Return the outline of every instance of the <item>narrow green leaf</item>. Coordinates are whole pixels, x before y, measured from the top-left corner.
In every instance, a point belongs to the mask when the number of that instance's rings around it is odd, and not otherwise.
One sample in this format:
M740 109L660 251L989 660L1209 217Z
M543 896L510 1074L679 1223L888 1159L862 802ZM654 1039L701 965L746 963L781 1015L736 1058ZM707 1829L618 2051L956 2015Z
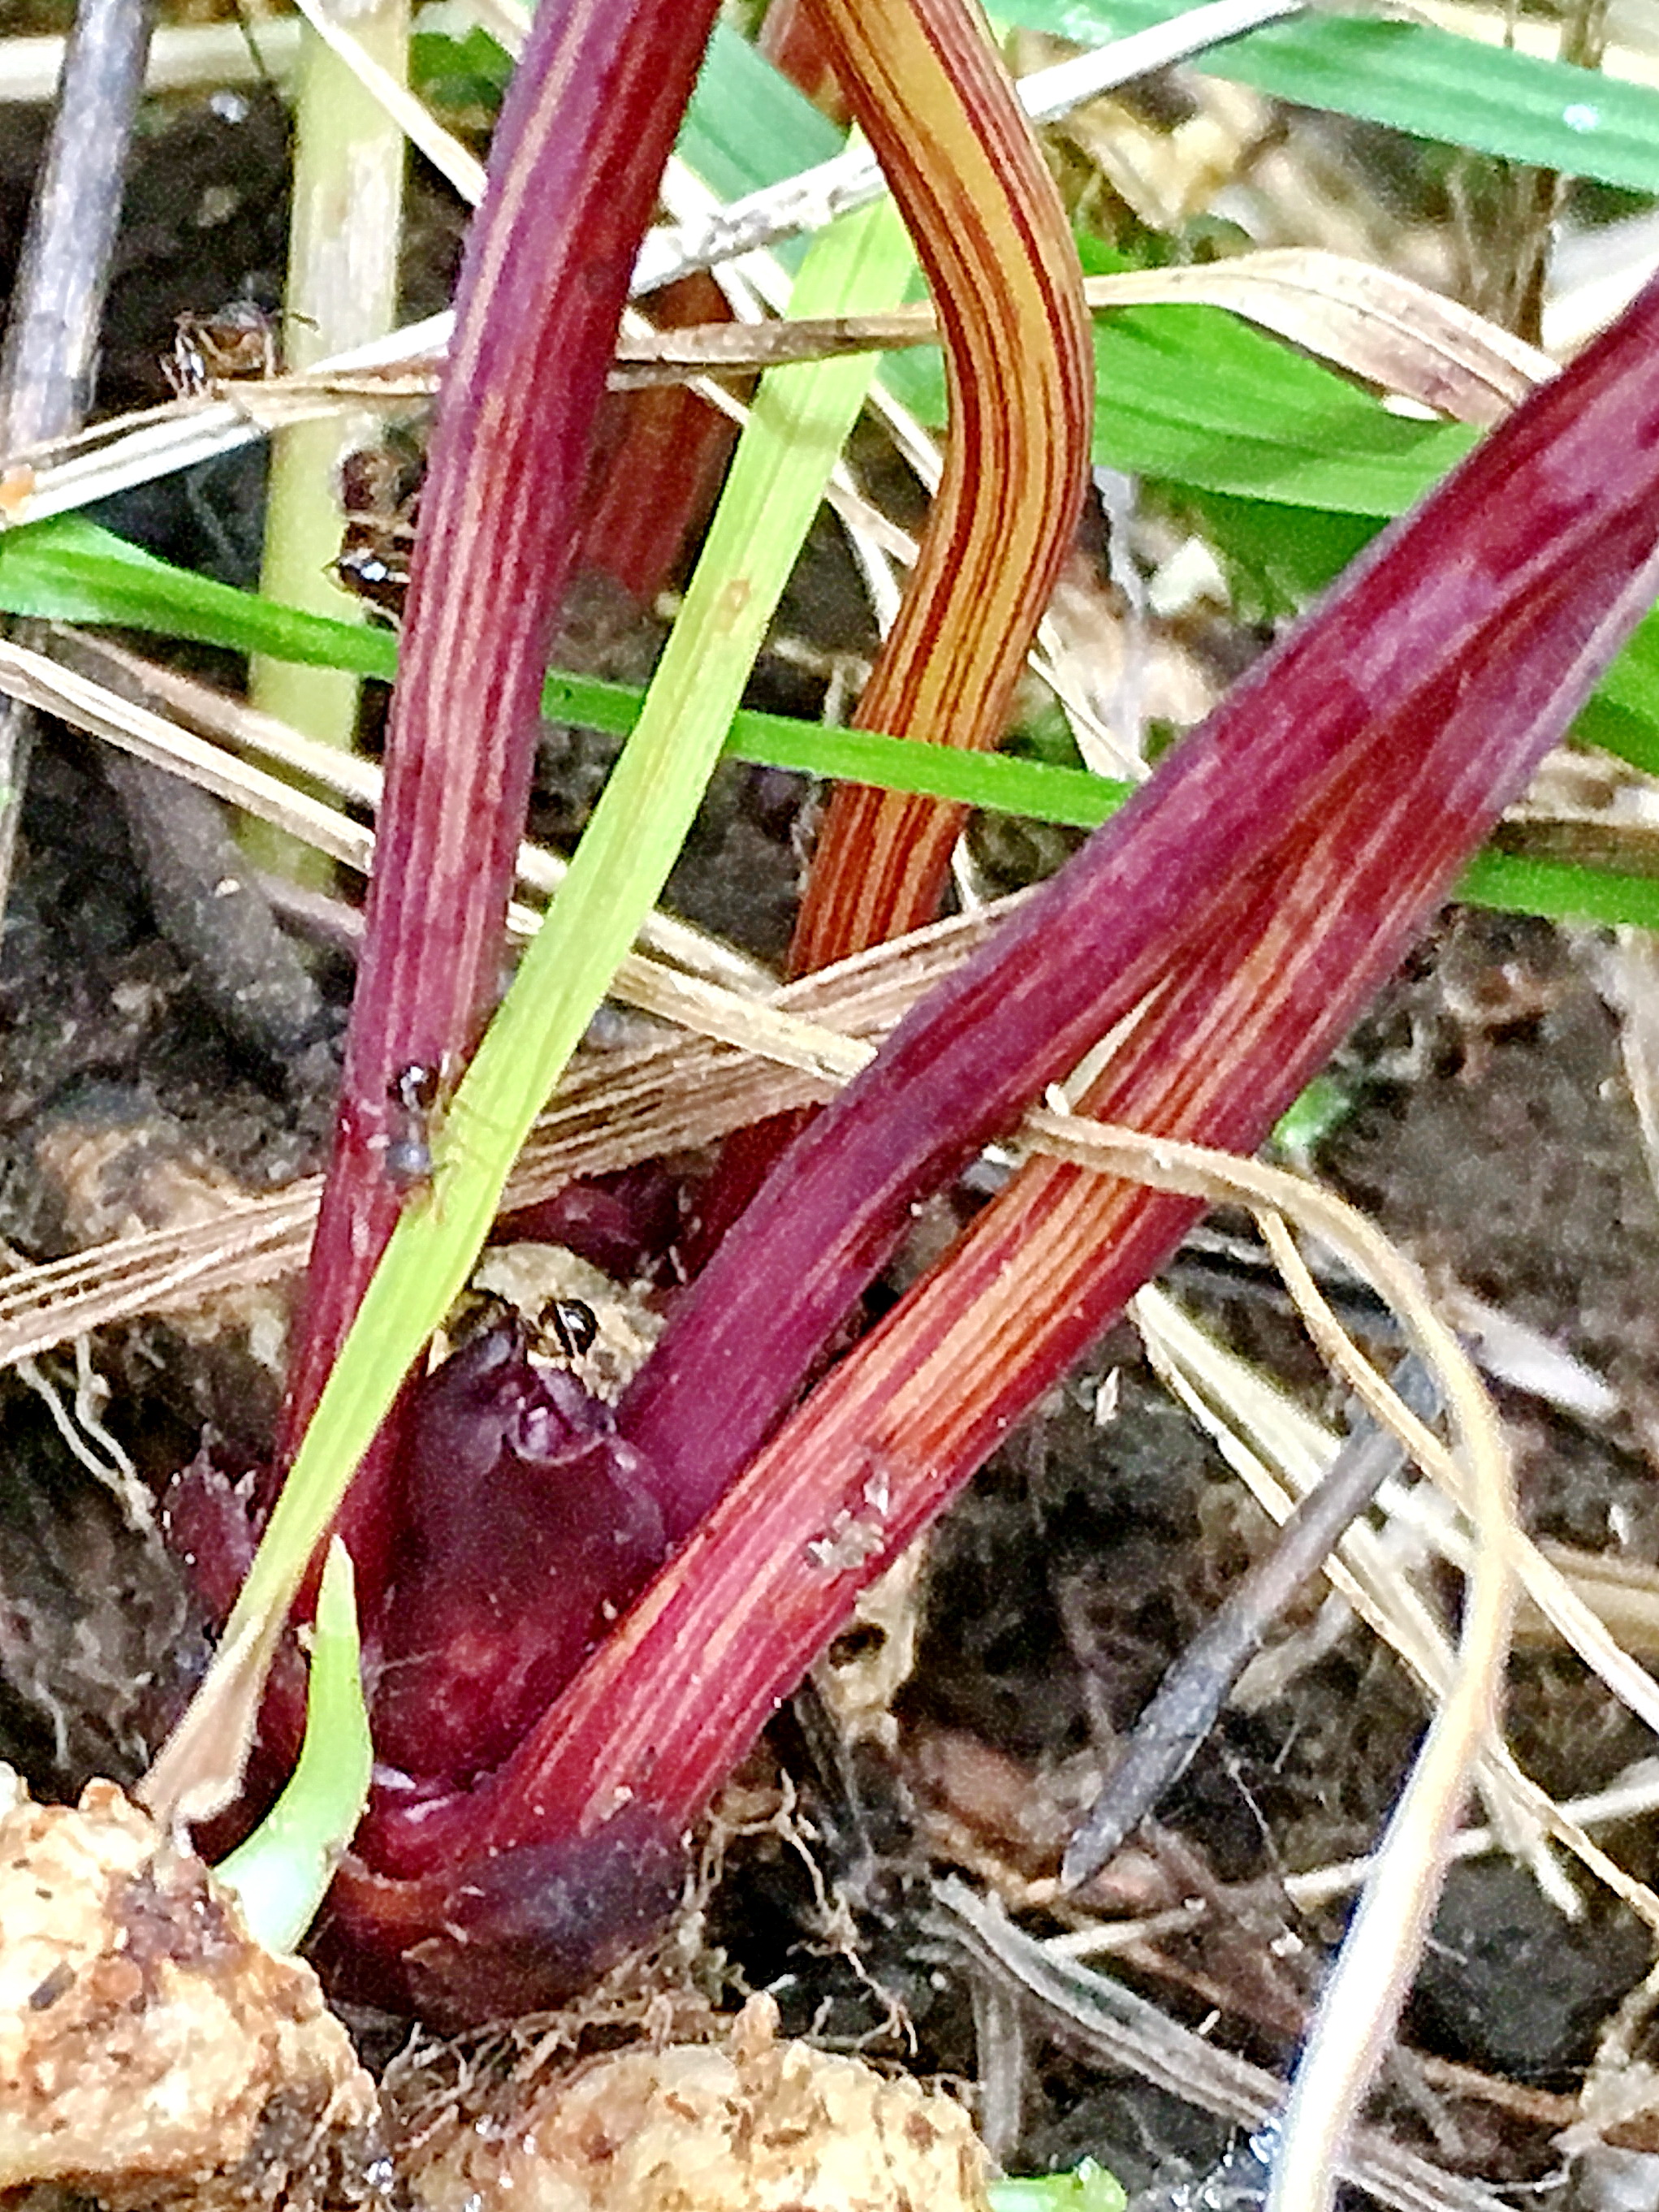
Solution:
M309 616L175 568L73 515L0 535L0 611L47 619L119 622L237 649L281 652L388 678L395 672L396 641L391 635ZM740 710L732 716L723 749L729 756L824 778L860 781L1086 830L1097 826L1121 804L1128 787L1082 771ZM1565 918L1659 926L1659 902L1651 882L1563 861L1484 854L1459 891L1472 902ZM1659 614L1643 623L1576 726L1575 734L1650 771L1659 772ZM1324 584L1355 549L1345 529L1331 538L1320 515L1206 498L1205 512L1267 544L1281 511L1292 533L1303 514L1315 555L1294 573L1292 598ZM627 735L639 720L644 696L637 688L553 672L543 698L549 716L613 734Z
M1553 859L1502 854L1487 848L1474 859L1458 885L1456 896L1468 903L1503 910L1603 925L1625 924L1659 930L1659 879L1611 872Z
M292 609L174 567L76 514L0 533L0 611L42 619L106 623L155 631L250 654L257 653L391 680L396 666L396 643L390 633Z
M357 1826L368 1798L374 1757L362 1683L359 1635L350 1558L337 1537L328 1547L312 1632L307 1723L300 1756L289 1783L259 1827L214 1869L218 1881L238 1896L250 1933L270 1950L282 1954L296 1948L316 1915L338 1861Z
M1416 136L1644 192L1659 192L1659 89L1485 44L1428 25L1322 12L1267 27L1211 51L1192 66L1288 100L1401 130ZM1009 21L1093 46L1185 13L1178 0L1001 0L1000 13Z
M240 1632L286 1609L356 1468L412 1362L460 1290L489 1229L511 1164L672 868L726 737L740 691L821 500L829 473L863 403L873 365L855 356L763 379L691 584L634 733L613 771L553 905L449 1106L434 1144L434 1190L404 1210L324 1390L228 1624L222 1650L234 1650ZM889 305L900 297L914 262L890 203L848 219L816 240L796 289L799 313L838 313Z
M172 567L75 515L0 534L0 611L43 619L121 623L248 653L268 653L392 679L398 650L393 635L304 613ZM1124 790L1081 772L740 709L732 719L723 750L735 757L828 778L860 781L1086 828L1097 824ZM641 689L555 672L546 680L543 705L549 717L612 734L628 735L639 721L645 695Z

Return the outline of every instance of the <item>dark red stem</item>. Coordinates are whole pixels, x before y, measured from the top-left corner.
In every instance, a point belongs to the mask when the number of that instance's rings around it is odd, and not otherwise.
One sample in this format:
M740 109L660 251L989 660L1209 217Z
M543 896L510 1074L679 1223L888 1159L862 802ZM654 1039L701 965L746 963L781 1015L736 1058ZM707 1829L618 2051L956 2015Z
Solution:
M633 1937L672 1886L672 1850L702 1802L868 1583L1167 1249L1189 1208L1070 1168L1034 1164L793 1419L777 1426L823 1335L905 1228L909 1207L1126 1012L1156 995L1089 1103L1156 1129L1249 1145L1375 987L1502 805L1519 790L1655 595L1659 559L1659 285L1554 384L1537 394L1407 521L1387 534L1127 809L966 968L911 1014L878 1060L807 1132L674 1322L635 1400L635 1431L718 1502L507 1766L472 1795L429 1805L412 1826L378 1808L359 1845L402 1879L350 1868L336 1893L341 1922L404 1987L459 2017L566 1988Z
M547 646L575 543L590 437L634 258L715 11L715 0L544 0L504 107L492 152L489 189L467 246L452 351L423 501L387 750L387 779L336 1136L283 1419L282 1456L291 1456L409 1190L388 1168L388 1149L404 1134L398 1079L411 1066L458 1073L494 1005L500 984L505 910L526 806ZM360 1470L339 1522L356 1563L360 1606L373 1620L390 1545L389 1453L385 1437Z
M1370 779L1379 808L1413 756L1377 757L1382 727L1422 738L1476 677L1484 654L1504 653L1505 684L1490 711L1504 714L1508 743L1496 759L1469 752L1482 766L1454 817L1424 822L1424 836L1445 840L1447 872L1532 772L1644 606L1627 607L1630 584L1652 547L1659 469L1659 292L1650 289L1601 341L1504 425L1417 510L1375 542L1326 602L1261 662L1141 793L1012 920L991 948L914 1012L876 1062L804 1132L684 1299L622 1410L623 1431L658 1470L670 1527L693 1526L780 1422L829 1337L907 1231L913 1201L948 1180L1166 976L1176 949L1201 937L1212 890L1272 860L1288 824L1311 817L1347 778ZM1585 665L1559 665L1571 624L1528 637L1524 622L1548 593L1584 610Z

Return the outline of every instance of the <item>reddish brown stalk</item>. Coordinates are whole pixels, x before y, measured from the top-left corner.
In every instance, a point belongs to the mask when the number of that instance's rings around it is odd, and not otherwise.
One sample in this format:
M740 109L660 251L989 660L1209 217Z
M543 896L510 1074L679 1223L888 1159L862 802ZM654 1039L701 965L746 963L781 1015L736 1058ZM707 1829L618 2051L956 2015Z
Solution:
M1506 776L1476 751L1480 732L1456 725L1478 767L1449 812L1422 797L1420 834L1454 857L1472 848L1486 818L1535 759L1565 679L1548 656L1555 633L1534 612L1550 593L1602 614L1641 559L1654 462L1639 416L1659 377L1640 349L1659 313L1646 295L1607 338L1493 435L1412 518L1376 543L1325 606L1262 661L1159 774L1005 930L994 948L927 1001L895 1035L879 1061L805 1132L685 1297L624 1408L625 1431L654 1464L677 1515L682 1486L710 1503L776 1425L829 1335L904 1232L912 1200L953 1173L1047 1083L1060 1079L1204 937L1217 890L1279 858L1288 824L1313 819L1357 774L1382 812L1394 787L1412 788L1420 751L1474 680L1482 653L1508 656L1492 707L1516 764Z
M941 318L951 423L944 469L903 604L858 703L856 726L968 747L987 747L1000 737L1023 661L1073 538L1089 457L1093 352L1077 259L1059 198L972 0L806 0L791 10L836 65L852 110L878 152L915 243ZM907 794L846 784L836 789L818 837L789 955L792 973L803 975L933 919L965 810ZM805 1116L792 1114L738 1133L725 1147L691 1249L694 1269L726 1234Z
M521 1753L514 1809L578 1802L574 1832L595 1833L615 1802L648 1802L670 1822L691 1820L779 1702L844 1622L859 1592L938 1512L1039 1396L1065 1373L1180 1239L1200 1208L1044 1159L1028 1167L914 1293L842 1364L734 1485L562 1698L543 1732L540 1760ZM1277 866L1259 872L1243 905L1209 914L1218 940L1148 1015L1123 1057L1088 1097L1085 1110L1138 1127L1242 1150L1252 1148L1342 1032L1351 985L1370 986L1388 970L1424 895L1412 806L1400 811L1365 884L1391 910L1362 946L1334 946L1322 927L1356 825L1352 809L1313 846L1283 856L1295 879L1287 897Z
M992 948L902 1024L878 1062L807 1131L680 1307L628 1407L628 1434L666 1474L665 1495L684 1480L715 1497L780 1417L824 1339L903 1231L911 1200L959 1163L1174 971L1237 929L1233 887L1266 870L1291 895L1287 842L1310 823L1340 828L1328 909L1307 949L1321 961L1313 1004L1298 1002L1296 1020L1316 1024L1317 1048L1292 1053L1285 1025L1259 1059L1230 1050L1224 1073L1243 1117L1217 1135L1251 1141L1395 957L1405 936L1561 727L1631 617L1630 590L1651 548L1659 488L1659 294L1648 294L1606 340L1492 437L1417 514L1374 547L1322 611L1267 659L1137 799L1010 924ZM1021 1370L1046 1376L1087 1338L1118 1292L1046 1357L1037 1331L1021 1329ZM1276 985L1250 933L1231 949L1262 991ZM1181 1041L1147 1029L1163 1053ZM1139 1066L1142 1041L1118 1067Z
M811 13L850 104L893 185L927 273L945 337L950 428L945 470L906 599L860 702L856 726L967 747L985 747L1002 734L1018 672L1074 534L1087 466L1093 356L1077 259L1062 206L972 0L812 0ZM905 794L845 785L836 791L820 835L791 955L795 973L806 972L933 918L963 811Z
M763 1418L744 1369L759 1367L780 1405L799 1374L796 1307L836 1312L900 1232L910 1199L1048 1079L1056 1029L1069 1061L1092 1006L1094 1034L1149 1000L1087 1103L1095 1112L1235 1146L1250 1145L1331 1045L1504 803L1562 731L1659 584L1659 287L1493 437L1409 521L1389 532L1127 808L955 979L908 1018L876 1065L817 1119L762 1199L771 1242L738 1255L722 1285L738 1334L710 1352L708 1310L689 1307L705 1357L690 1370L677 1316L659 1439L718 1455L726 1415ZM477 2006L538 1975L550 1987L603 1937L571 1909L576 1876L628 1894L617 1869L642 1850L657 1884L673 1840L866 1584L1094 1334L1180 1232L1190 1206L1059 1165L1030 1167L752 1461L506 1768L470 1799L434 1806L406 1832L383 1809L361 1840L380 1864L434 1870L406 1881L352 1874L340 1903L387 1951L422 1928L417 1971L453 2010Z
M490 188L470 240L458 301L458 324L422 506L387 755L387 780L337 1131L283 1425L283 1455L296 1445L410 1187L396 1175L396 1148L415 1146L398 1081L412 1067L452 1076L472 1047L498 992L505 910L526 803L548 639L569 566L591 430L635 254L714 12L714 0L547 0L511 88L492 149ZM359 1601L372 1620L389 1541L385 1439L360 1469L340 1520L357 1565Z
M590 509L582 529L582 566L602 572L623 586L638 605L647 606L673 583L687 544L710 512L737 434L735 426L688 386L669 386L657 389L608 394L600 413L590 473ZM654 294L650 302L651 320L659 330L731 320L725 297L711 277L696 274Z
M809 0L770 0L757 40L760 52L809 99L843 125L851 118L821 32L813 17Z

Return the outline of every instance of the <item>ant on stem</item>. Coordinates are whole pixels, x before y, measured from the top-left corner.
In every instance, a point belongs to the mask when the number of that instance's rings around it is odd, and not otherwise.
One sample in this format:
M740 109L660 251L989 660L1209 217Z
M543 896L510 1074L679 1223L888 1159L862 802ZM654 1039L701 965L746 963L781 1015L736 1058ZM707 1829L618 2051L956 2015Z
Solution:
M443 1089L442 1071L430 1063L410 1063L399 1071L387 1088L388 1131L384 1145L383 1164L386 1178L405 1196L430 1191L433 1174L432 1139L434 1118Z

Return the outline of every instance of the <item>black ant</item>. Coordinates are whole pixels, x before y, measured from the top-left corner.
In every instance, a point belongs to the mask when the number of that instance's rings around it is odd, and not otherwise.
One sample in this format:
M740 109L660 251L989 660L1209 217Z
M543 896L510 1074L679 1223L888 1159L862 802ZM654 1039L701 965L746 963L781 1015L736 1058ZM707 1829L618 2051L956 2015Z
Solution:
M221 381L238 378L264 378L276 374L279 363L276 332L273 319L253 301L234 301L210 317L185 313L178 316L173 353L161 366L179 398L202 397L211 393Z
M551 1298L543 1305L535 1321L532 1323L512 1302L494 1291L468 1291L447 1328L452 1344L456 1349L493 1329L509 1328L516 1332L523 1347L545 1359L561 1358L573 1364L586 1355L597 1340L599 1324L592 1310L584 1300L564 1297Z
M428 1063L411 1063L402 1069L387 1088L389 1131L382 1158L386 1178L405 1194L428 1188L433 1176L432 1119L443 1088L441 1069Z
M394 624L400 619L405 597L424 466L424 455L408 436L392 433L381 446L353 451L341 463L340 492L345 519L341 550L331 569L337 585L364 600Z
M584 1300L555 1297L541 1309L535 1328L544 1340L550 1337L564 1358L574 1363L591 1350L599 1332L598 1320L591 1307Z

